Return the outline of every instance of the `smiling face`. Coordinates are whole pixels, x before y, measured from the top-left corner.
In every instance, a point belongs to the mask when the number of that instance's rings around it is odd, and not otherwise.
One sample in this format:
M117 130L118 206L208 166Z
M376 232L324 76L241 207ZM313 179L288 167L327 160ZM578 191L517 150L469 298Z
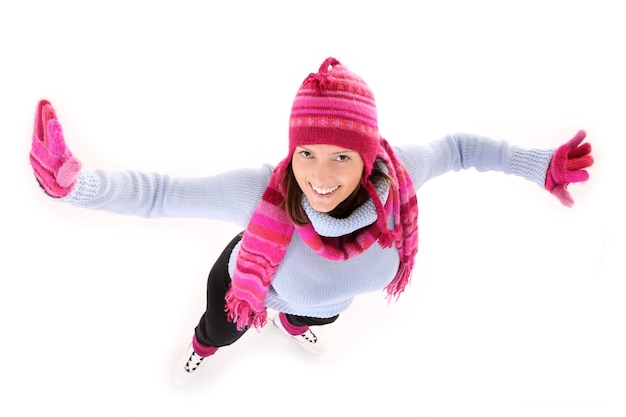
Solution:
M307 198L311 206L317 211L327 213L331 211L355 191L360 184L364 168L364 163L358 152L332 145L319 144L315 145L297 146L292 157L292 167L295 178L299 186Z

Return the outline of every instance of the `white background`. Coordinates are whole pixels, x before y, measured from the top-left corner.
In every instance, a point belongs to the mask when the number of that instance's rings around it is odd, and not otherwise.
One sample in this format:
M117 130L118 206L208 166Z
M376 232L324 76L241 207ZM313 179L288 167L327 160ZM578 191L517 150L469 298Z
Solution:
M3 195L1 209L0 349L1 415L125 416L130 415L233 415L608 416L626 416L626 272L624 267L623 172L626 75L624 12L612 1L432 1L426 2L374 1L117 1L26 1L3 2L0 8L0 127ZM363 295L335 324L319 330L329 347L325 355L314 359L269 326L207 360L195 384L183 391L173 385L174 364L185 348L203 308L206 275L221 250L238 228L210 220L142 219L79 209L46 199L35 182L28 161L34 109L40 97L51 100L65 129L67 143L88 169L131 169L201 177L237 167L273 163L285 156L288 113L298 84L332 54L369 82L377 97L381 133L394 144L428 142L455 131L475 133L529 147L554 148L566 142L580 129L586 129L596 160L589 183L569 187L577 203L570 210L533 183L498 173L459 172L436 178L420 189L420 249L412 284L397 303L387 304L382 293Z

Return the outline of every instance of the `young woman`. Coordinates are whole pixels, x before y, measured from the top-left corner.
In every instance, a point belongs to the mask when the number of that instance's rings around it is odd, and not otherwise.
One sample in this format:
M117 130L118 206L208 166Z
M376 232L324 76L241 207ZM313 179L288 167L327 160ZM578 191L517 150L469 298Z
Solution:
M75 206L146 217L188 217L217 219L240 225L244 229L226 247L208 275L207 306L176 371L179 384L193 375L204 359L237 340L249 329L266 325L268 308L277 312L272 322L305 348L318 352L320 343L310 327L333 323L358 294L384 289L388 297L396 299L408 284L417 249L418 236L416 191L428 180L444 173L473 167L479 171L498 171L519 176L546 188L568 207L574 204L566 186L589 179L586 169L594 162L583 131L557 149L529 149L474 135L455 134L427 144L393 147L379 135L374 96L365 82L334 58L327 58L316 73L310 74L299 88L291 109L287 157L274 166L236 170L211 177L187 179L129 171L118 172L86 171L65 144L61 126L50 103L42 99L37 108L30 160L37 180L48 195Z

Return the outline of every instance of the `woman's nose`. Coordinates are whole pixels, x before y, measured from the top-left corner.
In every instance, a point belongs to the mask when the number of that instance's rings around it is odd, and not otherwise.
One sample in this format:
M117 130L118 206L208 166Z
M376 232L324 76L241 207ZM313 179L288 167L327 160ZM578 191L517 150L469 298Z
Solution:
M330 175L330 170L326 163L319 162L317 163L316 163L313 170L312 171L312 176L314 180L320 183L323 183Z

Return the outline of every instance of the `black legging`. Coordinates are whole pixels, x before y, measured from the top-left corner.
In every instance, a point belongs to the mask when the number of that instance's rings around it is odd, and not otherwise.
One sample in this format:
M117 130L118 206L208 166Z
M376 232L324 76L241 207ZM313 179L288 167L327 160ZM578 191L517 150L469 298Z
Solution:
M231 278L228 272L228 265L233 249L242 238L241 232L228 244L216 261L209 274L207 285L207 303L206 310L195 329L196 340L204 345L218 347L230 345L239 339L248 330L237 331L236 324L228 321L225 309L225 296L231 284ZM308 326L330 324L337 319L339 315L329 318L319 318L291 315L287 313L287 318L290 323L297 326Z

